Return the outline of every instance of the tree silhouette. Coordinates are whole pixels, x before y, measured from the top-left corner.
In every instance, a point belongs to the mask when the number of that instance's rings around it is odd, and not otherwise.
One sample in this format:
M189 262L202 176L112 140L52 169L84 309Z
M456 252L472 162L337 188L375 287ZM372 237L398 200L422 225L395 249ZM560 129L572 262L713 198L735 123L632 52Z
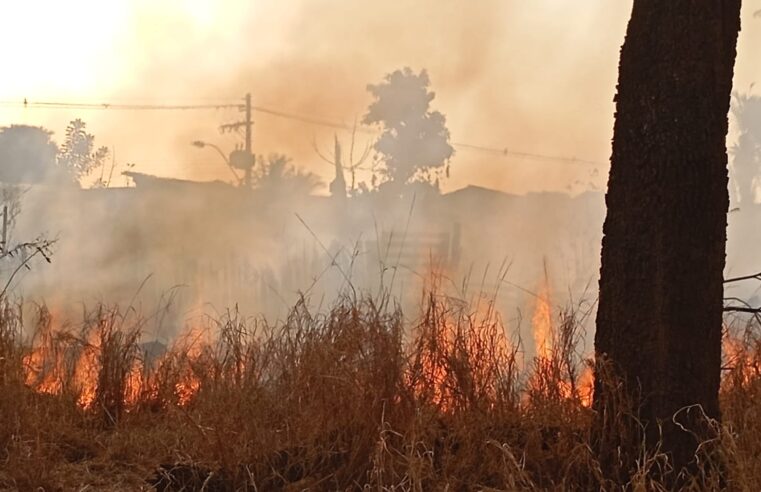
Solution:
M12 125L0 129L0 181L11 184L28 183L39 183L50 177L51 173L55 171L56 157L58 150L56 144L51 140L52 132L40 127L21 125Z
M387 75L381 84L369 85L368 89L375 98L363 120L364 124L377 125L382 128L382 133L374 147L383 165L380 171L385 181L399 186L415 181L434 184L443 173L448 174L448 162L454 151L449 142L450 136L443 113L430 110L430 104L436 94L428 90L430 82L427 72L423 70L417 75L408 67Z
M70 122L66 130L65 140L60 149L52 139L52 132L41 127L18 125L0 128L0 181L12 184L45 182L60 184L76 184L83 177L102 165L108 154L108 149L104 147L94 149L94 136L86 132L86 125L80 118Z
M80 119L75 119L69 123L66 130L65 139L57 158L58 165L62 171L69 175L73 180L78 181L83 177L86 176L95 169L102 166L108 154L108 148L102 147L95 149L94 144L95 136L86 132L86 124Z

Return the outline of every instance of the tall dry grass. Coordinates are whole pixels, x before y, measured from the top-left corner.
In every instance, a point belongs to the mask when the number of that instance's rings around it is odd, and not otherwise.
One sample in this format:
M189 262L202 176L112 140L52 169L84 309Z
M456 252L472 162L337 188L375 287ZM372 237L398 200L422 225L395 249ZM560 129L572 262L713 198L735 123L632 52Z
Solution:
M583 379L589 363L579 355L580 319L573 309L558 313L549 355L528 361L519 340L509 335L491 302L474 306L429 292L418 317L412 322L386 302L346 296L325 313L312 313L304 301L298 303L284 322L272 325L261 319L244 319L234 310L189 328L163 356L142 352L139 337L147 322L134 312L101 306L85 314L80 325L63 325L41 307L34 336L23 338L19 308L4 301L0 313L0 488L30 490L112 489L211 490L616 490L605 480L589 444L591 415ZM761 346L753 320L733 336L722 391L724 422L717 430L716 452L701 456L700 471L685 482L693 489L761 490L761 413L760 394ZM669 466L666 455L644 452L626 489L661 490L651 470Z

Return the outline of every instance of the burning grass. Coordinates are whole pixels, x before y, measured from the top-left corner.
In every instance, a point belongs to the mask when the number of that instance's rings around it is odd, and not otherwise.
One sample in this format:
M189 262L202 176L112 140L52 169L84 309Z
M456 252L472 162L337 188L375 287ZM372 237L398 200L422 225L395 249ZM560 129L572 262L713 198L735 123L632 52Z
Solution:
M527 361L519 341L509 335L492 303L484 301L474 308L451 298L428 293L419 319L413 322L372 299L344 298L324 314L313 314L301 301L284 322L273 326L260 319L243 319L234 311L189 327L164 354L139 342L146 321L133 313L100 307L86 315L81 326L66 325L42 307L33 339L23 340L18 308L4 302L0 313L0 484L1 488L63 490L89 485L98 489L219 490L507 490L608 488L589 449L590 364L577 353L580 320L573 310L551 314L549 301L540 299L532 322L543 342L536 358ZM761 489L761 468L754 458L761 452L759 406L761 346L752 325L731 339L723 393L725 424L721 430L720 459L727 469L727 487L750 490ZM659 488L645 473L664 458L644 455L630 488ZM694 488L711 487L714 473L693 477Z

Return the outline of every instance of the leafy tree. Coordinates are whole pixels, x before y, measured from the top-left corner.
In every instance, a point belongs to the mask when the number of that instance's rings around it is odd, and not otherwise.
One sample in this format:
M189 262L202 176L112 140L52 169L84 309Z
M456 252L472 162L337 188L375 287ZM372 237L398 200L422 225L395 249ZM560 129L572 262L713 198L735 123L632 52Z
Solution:
M102 166L109 152L106 147L95 148L93 135L86 132L86 125L80 118L70 122L66 130L65 140L60 149L52 139L52 132L41 127L18 125L0 128L0 181L13 184L49 182L58 183L76 183L95 169Z
M696 464L710 448L709 440L715 437L714 428L705 418L718 419L726 232L728 207L726 135L740 17L740 0L635 0L620 58L611 166L606 199L607 214L603 228L599 299L595 343L594 440L603 473L625 489L645 457L658 454L669 459L669 465L650 468L647 475L660 474L677 489L684 470L695 471Z
M55 169L56 159L58 148L51 138L52 133L44 128L24 125L13 125L6 127L0 128L0 181L13 184L26 183L36 183L46 180Z
M73 180L78 181L89 174L94 170L102 166L109 152L107 147L100 147L95 149L94 141L95 137L86 131L86 124L80 119L75 119L68 124L66 131L65 140L58 155L57 161L60 169L70 176Z
M385 165L380 171L384 181L399 186L415 181L436 184L442 173L448 175L448 162L455 151L449 142L450 138L444 114L431 110L430 105L435 96L434 92L429 91L430 80L425 69L417 75L408 67L387 75L381 83L374 85L368 85L368 89L375 98L363 120L364 124L379 125L383 132L374 146L380 161Z

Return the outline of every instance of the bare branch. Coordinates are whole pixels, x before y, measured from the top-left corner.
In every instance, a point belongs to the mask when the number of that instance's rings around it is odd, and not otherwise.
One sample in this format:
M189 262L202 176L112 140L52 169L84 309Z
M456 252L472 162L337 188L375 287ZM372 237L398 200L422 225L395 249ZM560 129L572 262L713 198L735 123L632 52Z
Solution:
M761 281L761 272L760 272L750 275L741 276L727 279L724 280L724 283L730 283L753 279Z
M19 244L10 250L0 255L0 258L11 257L24 251L32 250L31 254L22 259L21 263L16 267L9 277L3 288L0 292L0 298L4 298L8 289L16 276L23 268L30 269L29 264L35 256L40 255L49 263L51 262L51 248L56 240L38 239L37 241Z
M324 161L329 164L334 165L335 165L335 161L332 161L321 153L317 145L315 140L313 140L312 145L313 148L317 155Z
M761 307L755 307L733 306L725 306L723 309L724 312L735 312L755 314L761 314Z
M357 162L352 164L352 168L357 169L355 168L359 168L360 165L364 163L366 159L370 156L371 150L372 148L370 144L368 144L370 143L366 144L365 148L360 158Z

